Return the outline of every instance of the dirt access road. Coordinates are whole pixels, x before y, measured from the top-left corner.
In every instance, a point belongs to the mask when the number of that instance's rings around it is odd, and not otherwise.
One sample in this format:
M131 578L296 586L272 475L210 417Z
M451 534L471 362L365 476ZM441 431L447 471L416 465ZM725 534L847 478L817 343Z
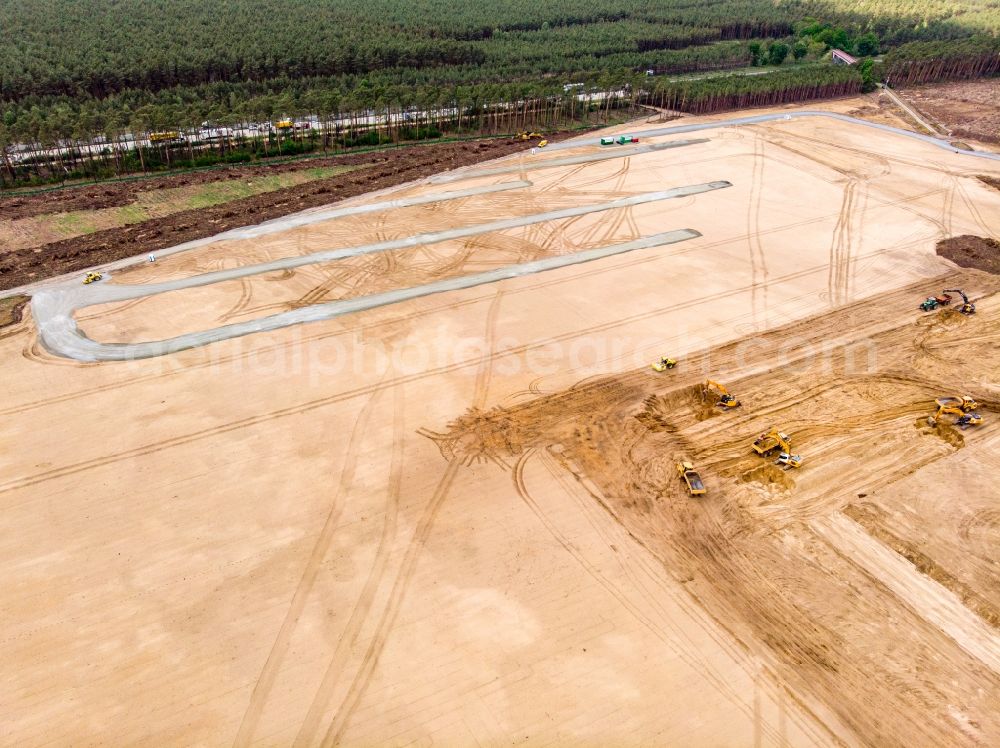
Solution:
M0 360L7 388L0 428L0 564L5 614L0 721L7 742L207 744L608 743L711 745L990 745L1000 740L996 618L998 531L994 476L1000 453L999 279L937 258L934 244L944 236L1000 234L1000 195L975 177L1000 170L920 142L844 122L813 118L717 128L700 144L545 169L544 159L599 152L597 147L512 157L513 174L464 175L448 191L519 181L532 185L313 222L270 233L224 239L111 276L111 285L145 284L620 199L680 185L727 180L731 188L267 273L82 309L75 320L91 339L109 342L151 341L306 307L632 241L685 226L703 234L663 252L656 248L131 362L85 363L52 356L40 345L31 316L0 332ZM984 424L968 431L924 426L934 396L970 393L980 401ZM772 425L786 430L806 462L791 474L749 453L749 441ZM946 287L964 287L980 308L975 317L917 311L919 300ZM696 461L710 492L698 501L682 494L672 464L682 456ZM726 414L701 398L698 384L709 375L727 384L744 405ZM442 185L423 181L347 205L440 193ZM681 358L678 369L657 375L648 363L664 353Z

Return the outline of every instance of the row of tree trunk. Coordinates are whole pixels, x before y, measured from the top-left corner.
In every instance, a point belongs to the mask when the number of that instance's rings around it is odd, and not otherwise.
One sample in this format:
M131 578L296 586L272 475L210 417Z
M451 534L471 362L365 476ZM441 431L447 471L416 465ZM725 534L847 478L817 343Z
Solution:
M889 65L886 72L892 85L899 86L911 85L948 80L970 79L1000 74L1000 53L985 53L975 57L939 58L907 61Z
M693 114L705 114L747 108L756 108L809 100L829 98L858 94L861 89L861 80L850 80L830 83L809 84L748 92L731 92L721 91L697 93L693 94L683 90L665 90L649 97L649 102L663 109L673 110Z
M199 156L216 155L223 161L227 155L246 154L267 157L282 156L289 152L339 152L362 139L362 144L398 143L417 138L452 136L498 135L525 130L549 130L582 124L600 124L608 121L612 111L626 107L633 112L637 104L636 97L624 92L613 92L591 102L577 100L575 96L530 98L511 102L488 103L464 102L459 106L443 106L427 111L413 111L391 106L365 112L332 112L325 115L305 115L295 119L299 122L310 122L310 127L281 132L254 131L249 123L235 124L232 129L253 134L228 136L207 141L190 138L185 142L159 143L139 148L123 133L114 134L99 142L66 146L30 144L15 155L11 150L0 153L0 188L9 188L21 184L107 176L119 177L163 168L192 166ZM363 137L374 133L378 135L365 141ZM138 136L146 140L148 132Z

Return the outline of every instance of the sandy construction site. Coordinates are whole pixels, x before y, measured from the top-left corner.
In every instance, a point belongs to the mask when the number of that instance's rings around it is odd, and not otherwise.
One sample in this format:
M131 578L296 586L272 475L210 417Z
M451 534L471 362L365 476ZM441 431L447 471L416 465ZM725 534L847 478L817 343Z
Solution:
M0 744L304 745L643 744L699 746L1000 745L1000 276L956 266L935 254L936 241L955 235L1000 236L1000 194L977 176L1000 177L1000 163L852 121L781 110L776 119L728 125L723 117L621 127L639 143L599 147L593 135L352 200L107 271L104 280L84 287L81 274L42 286L21 322L0 331L5 396L0 406L0 569L3 573ZM773 426L789 434L803 466L787 471L750 451L753 440ZM974 396L983 424L961 430L948 415L931 428L935 397ZM975 316L916 307L944 289L962 288L978 306ZM684 458L699 469L708 493L688 497L674 468ZM722 382L743 404L725 411L701 393L706 378ZM713 121L718 125L695 133L664 128ZM650 369L661 355L679 359L671 371Z

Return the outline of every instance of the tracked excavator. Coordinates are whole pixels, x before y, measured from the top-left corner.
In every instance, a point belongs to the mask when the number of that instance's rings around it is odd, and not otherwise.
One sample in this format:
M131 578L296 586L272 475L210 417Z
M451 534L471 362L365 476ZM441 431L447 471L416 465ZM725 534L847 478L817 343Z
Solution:
M956 293L960 295L963 301L961 305L957 307L959 312L965 315L971 315L976 313L976 308L974 303L970 302L968 296L960 289L945 289L944 293Z
M966 396L959 398L943 398L936 401L938 408L934 415L928 417L928 423L931 427L936 426L942 416L947 414L957 416L955 425L963 429L972 426L979 426L982 422L982 416L973 411L979 406L973 398Z
M755 453L761 456L767 456L780 448L781 452L786 453L790 455L792 451L791 444L791 436L772 428L769 432L764 433L753 442L752 448Z
M720 397L716 404L724 408L734 408L741 405L740 401L734 396L728 393L728 390L722 385L712 380L707 380L703 386L702 398L707 398L714 389L719 393Z

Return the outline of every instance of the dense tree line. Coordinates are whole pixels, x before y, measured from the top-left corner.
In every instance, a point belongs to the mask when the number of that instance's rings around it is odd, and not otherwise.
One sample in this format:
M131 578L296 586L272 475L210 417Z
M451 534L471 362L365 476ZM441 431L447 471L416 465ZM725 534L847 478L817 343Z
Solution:
M680 0L655 4L639 0L511 0L505 2L369 0L362 4L340 0L282 0L278 4L238 0L223 2L183 0L6 0L0 7L0 100L17 101L29 96L88 94L98 98L129 89L154 90L222 81L261 81L277 77L328 76L366 73L393 68L486 66L495 73L522 59L549 60L554 54L587 57L667 48L676 49L722 40L783 37L792 34L794 25L816 17L842 28L873 31L890 45L909 41L946 39L968 34L967 28L1000 30L1000 7L990 0L794 0L782 3L760 0Z
M965 79L1000 74L1000 39L988 36L979 36L973 38L949 42L914 42L904 45L889 53L884 60L885 75L894 86L924 83L954 79Z
M817 68L804 68L757 76L732 76L665 83L655 88L647 97L649 102L666 109L698 114L752 107L762 107L807 100L855 94L862 90L863 76L859 69L851 67L830 66Z
M873 83L871 63L862 70L828 72L815 66L835 46L863 57L887 52L885 70L899 84L996 73L1000 7L995 0L647 0L514 0L495 4L458 0L371 0L363 4L341 0L281 0L276 4L245 0L5 0L0 5L0 150L15 143L40 148L101 136L113 145L125 134L193 128L207 120L219 124L272 120L306 114L339 120L345 113L426 111L452 108L471 113L437 125L441 132L491 131L524 101L559 102L560 121L583 121L594 112L571 95L578 90L629 91L628 97L612 97L597 107L607 109L644 97L684 111L701 112L848 93ZM682 81L663 80L685 74L752 66L781 66L781 74ZM329 146L342 148L370 135L339 133ZM271 143L265 140L245 153L270 156ZM115 155L115 170L133 168ZM567 95L567 82L584 86Z

